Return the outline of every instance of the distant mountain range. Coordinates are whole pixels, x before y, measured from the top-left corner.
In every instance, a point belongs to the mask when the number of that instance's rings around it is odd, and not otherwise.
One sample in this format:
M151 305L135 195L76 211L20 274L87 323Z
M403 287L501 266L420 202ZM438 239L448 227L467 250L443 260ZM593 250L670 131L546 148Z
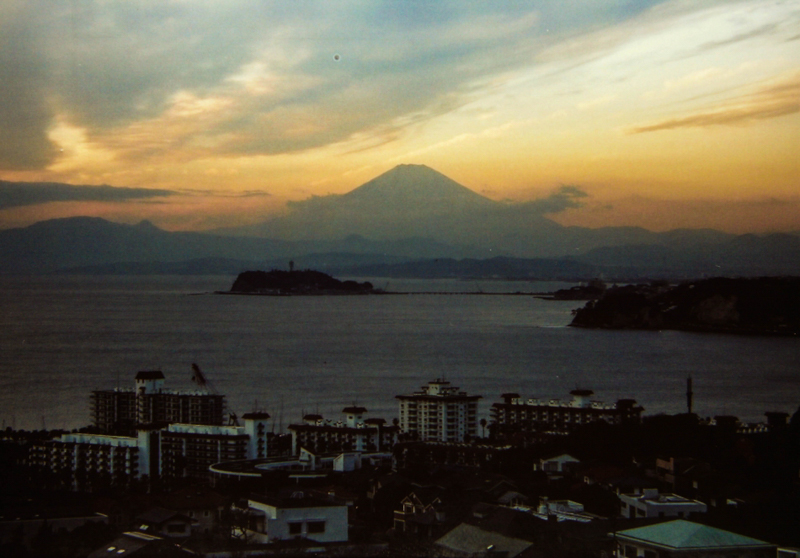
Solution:
M253 226L204 233L166 232L145 221L137 225L124 225L97 218L79 217L45 221L23 228L0 231L0 273L43 273L60 272L101 273L218 273L233 274L247 269L286 268L291 258L298 269L311 268L352 276L485 277L557 279L586 279L600 275L609 279L698 277L716 275L800 275L800 236L794 234L734 235L711 230L679 230L657 233L634 227L587 228L562 226L545 217L553 203L536 202L513 204L489 200L425 166L401 165L344 195L317 197L290 204L288 214Z

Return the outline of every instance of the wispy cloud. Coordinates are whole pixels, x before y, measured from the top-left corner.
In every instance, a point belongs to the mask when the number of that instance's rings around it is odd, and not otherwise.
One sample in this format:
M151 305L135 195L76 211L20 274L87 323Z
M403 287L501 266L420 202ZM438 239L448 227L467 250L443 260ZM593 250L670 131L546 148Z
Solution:
M348 0L332 3L241 0L218 3L195 3L140 0L136 4L92 1L54 5L43 0L32 0L5 7L0 25L0 170L42 169L65 156L47 133L57 119L86 131L88 142L115 155L120 162L166 159L183 162L213 156L250 156L292 153L364 138L356 148L374 148L400 139L404 130L463 106L474 92L500 73L527 65L552 37L575 33L579 29L625 20L662 0L599 3L592 0L509 4L467 3L452 0L407 3L388 0L366 3Z
M744 125L754 121L779 117L800 112L800 73L796 73L775 83L763 86L751 93L730 100L702 111L683 116L665 119L654 123L633 127L627 130L631 134L690 127L702 127L724 125Z

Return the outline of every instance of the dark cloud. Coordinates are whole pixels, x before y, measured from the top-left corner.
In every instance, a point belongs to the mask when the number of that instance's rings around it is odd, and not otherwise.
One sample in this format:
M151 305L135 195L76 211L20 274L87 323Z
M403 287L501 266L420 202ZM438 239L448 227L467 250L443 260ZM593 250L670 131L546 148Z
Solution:
M587 198L588 194L578 186L572 185L562 185L554 192L547 197L521 203L511 204L510 208L515 211L523 211L528 213L542 215L558 213L573 208L578 208L583 206L582 198Z
M0 169L36 169L45 166L55 155L56 151L46 134L51 122L51 112L46 100L47 91L48 67L41 50L42 45L37 41L39 33L34 19L12 4L0 9Z
M72 185L60 183L32 182L10 182L0 180L0 210L24 206L37 205L52 202L87 201L119 202L131 200L144 200L148 198L170 196L177 193L172 191L154 189L102 186Z
M199 189L181 188L176 193L193 196L212 197L239 198L272 197L272 194L263 190L241 190L233 191L213 189Z

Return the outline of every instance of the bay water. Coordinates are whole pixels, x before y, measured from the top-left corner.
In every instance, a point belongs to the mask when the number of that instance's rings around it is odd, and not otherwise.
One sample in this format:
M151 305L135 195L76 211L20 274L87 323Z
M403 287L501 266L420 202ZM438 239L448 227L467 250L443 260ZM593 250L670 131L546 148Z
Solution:
M369 416L391 420L399 414L395 395L411 393L430 380L444 378L471 394L483 395L479 414L488 418L489 407L508 391L528 397L567 399L574 388L594 389L595 399L611 403L620 398L635 398L649 414L686 412L686 377L694 378L694 411L703 416L734 415L748 422L764 421L764 411L795 412L800 404L800 339L666 331L621 331L570 328L571 311L583 302L542 300L531 296L500 296L486 293L544 292L568 285L553 283L486 281L441 281L370 279L375 285L392 291L439 292L481 292L485 294L285 297L211 295L212 291L229 289L235 277L219 276L88 277L66 276L28 277L0 276L0 418L5 428L76 428L90 423L89 398L91 390L132 386L138 370L163 370L167 388L193 390L191 364L197 362L216 391L227 395L228 409L240 414L257 409L269 412L278 431L312 411L337 420L343 407L355 404L367 407Z

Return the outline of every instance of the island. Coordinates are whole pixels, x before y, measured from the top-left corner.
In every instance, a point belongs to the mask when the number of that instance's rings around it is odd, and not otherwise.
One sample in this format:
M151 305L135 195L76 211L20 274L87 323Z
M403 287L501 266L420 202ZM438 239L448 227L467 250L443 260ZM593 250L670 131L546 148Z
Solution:
M370 282L358 282L350 280L341 281L321 272L313 270L273 270L267 272L263 271L246 271L239 274L231 287L230 291L218 291L219 294L247 294L281 296L294 295L339 295L372 294L377 293Z
M800 277L762 277L758 278L714 278L685 282L675 285L659 282L636 285L615 286L606 290L602 298L589 302L582 308L577 310L570 325L575 327L617 329L679 330L768 335L800 335Z

